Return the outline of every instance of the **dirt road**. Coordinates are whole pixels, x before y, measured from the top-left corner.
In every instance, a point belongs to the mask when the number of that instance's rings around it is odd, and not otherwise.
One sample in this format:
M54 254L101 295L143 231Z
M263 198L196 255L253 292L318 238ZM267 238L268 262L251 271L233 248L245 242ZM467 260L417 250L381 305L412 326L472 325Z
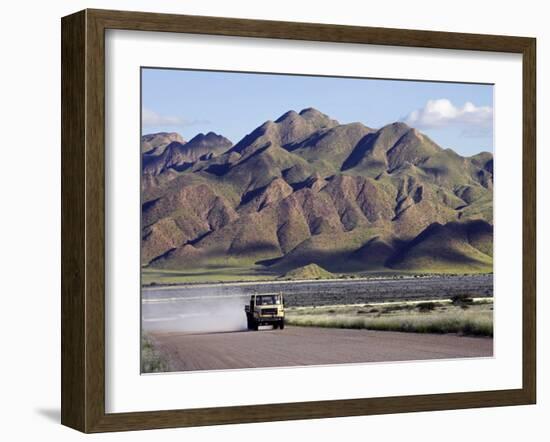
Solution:
M158 349L168 360L171 371L185 371L266 367L280 367L345 363L439 359L467 357L490 357L493 353L493 338L484 338L462 337L454 335L439 335L340 329L299 327L288 327L283 330L261 330L257 332L247 331L201 334L166 332L153 332L152 336Z

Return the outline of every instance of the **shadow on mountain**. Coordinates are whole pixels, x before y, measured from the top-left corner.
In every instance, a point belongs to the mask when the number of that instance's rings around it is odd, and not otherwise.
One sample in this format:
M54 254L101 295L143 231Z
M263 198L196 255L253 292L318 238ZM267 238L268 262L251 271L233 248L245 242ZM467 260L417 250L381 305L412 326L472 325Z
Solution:
M156 198L149 201L147 201L142 204L142 213L147 211L151 209L155 206L155 204L159 202L160 198Z
M239 205L243 206L252 200L256 197L260 195L266 190L268 186L263 186L248 192L244 194Z
M178 172L183 172L192 167L194 163L184 163L180 164L171 166L172 169Z
M204 169L204 173L205 172L218 176L222 176L226 174L231 168L231 164L213 164Z
M364 136L359 142L350 155L345 161L341 167L341 170L344 171L356 167L367 154L368 152L372 150L372 145L376 138L376 134L371 133ZM381 161L377 161L381 167L386 165Z
M395 254L387 260L386 265L391 268L421 268L425 267L442 268L446 266L464 268L489 268L492 264L492 240L493 230L491 225L482 220L474 220L465 222L452 222L445 224L433 223Z

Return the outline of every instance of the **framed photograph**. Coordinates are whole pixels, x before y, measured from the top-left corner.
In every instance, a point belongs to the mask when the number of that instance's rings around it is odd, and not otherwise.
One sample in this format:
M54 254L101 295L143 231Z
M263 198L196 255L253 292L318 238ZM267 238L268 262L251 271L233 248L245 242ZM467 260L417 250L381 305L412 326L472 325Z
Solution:
M536 401L535 288L535 143L535 38L96 10L87 10L62 18L62 423L85 433L528 404Z

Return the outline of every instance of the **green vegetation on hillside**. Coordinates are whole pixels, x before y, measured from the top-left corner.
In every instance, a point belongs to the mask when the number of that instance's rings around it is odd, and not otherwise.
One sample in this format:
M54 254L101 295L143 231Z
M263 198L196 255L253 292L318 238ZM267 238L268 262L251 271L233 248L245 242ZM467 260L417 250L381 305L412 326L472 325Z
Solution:
M145 283L175 280L179 282L271 279L283 275L300 279L305 266L316 265L329 273L311 277L323 278L333 274L360 275L372 273L484 273L492 271L493 173L492 155L486 152L470 157L462 157L450 149L443 149L427 136L399 121L375 130L361 123L343 124L309 107L300 112L289 111L274 121L266 121L234 145L222 136L212 133L200 134L187 143L177 134L152 134L143 136L142 215L142 261Z

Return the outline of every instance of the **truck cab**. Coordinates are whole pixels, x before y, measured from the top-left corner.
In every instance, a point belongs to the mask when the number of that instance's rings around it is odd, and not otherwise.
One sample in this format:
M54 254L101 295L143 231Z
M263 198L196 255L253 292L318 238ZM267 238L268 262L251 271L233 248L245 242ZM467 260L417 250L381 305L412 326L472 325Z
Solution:
M245 305L245 311L247 322L247 328L250 330L258 330L259 326L264 325L273 325L274 329L284 329L284 301L282 293L267 293L265 294L252 294L250 298L249 304Z

